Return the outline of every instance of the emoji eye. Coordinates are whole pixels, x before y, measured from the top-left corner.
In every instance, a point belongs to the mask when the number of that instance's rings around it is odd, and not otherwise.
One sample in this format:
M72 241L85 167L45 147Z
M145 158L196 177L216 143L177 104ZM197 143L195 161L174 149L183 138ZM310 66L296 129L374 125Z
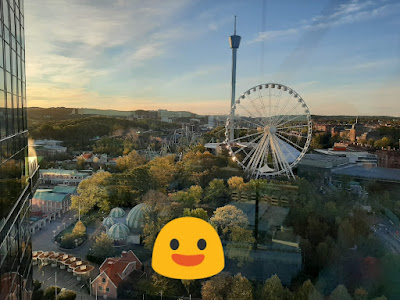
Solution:
M200 250L204 250L206 247L206 241L203 239L199 239L199 240L197 244L197 245Z
M170 243L170 246L172 250L177 250L179 246L179 241L176 239L172 239Z

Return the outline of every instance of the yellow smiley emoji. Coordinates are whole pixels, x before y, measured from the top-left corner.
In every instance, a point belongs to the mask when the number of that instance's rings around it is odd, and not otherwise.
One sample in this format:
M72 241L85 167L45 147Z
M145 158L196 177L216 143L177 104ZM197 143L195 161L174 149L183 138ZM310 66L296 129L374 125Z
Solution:
M171 221L164 226L158 235L154 245L152 257L152 268L161 275L176 279L199 279L209 277L217 274L223 270L225 263L222 244L218 235L214 228L208 223L202 219L191 217L182 217Z

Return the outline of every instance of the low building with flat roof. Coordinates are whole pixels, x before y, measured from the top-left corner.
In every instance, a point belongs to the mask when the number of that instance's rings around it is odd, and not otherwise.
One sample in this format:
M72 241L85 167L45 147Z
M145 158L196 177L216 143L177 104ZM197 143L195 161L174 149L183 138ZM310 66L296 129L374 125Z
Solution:
M77 170L52 169L51 169L40 169L40 179L42 184L49 185L57 185L74 186L78 186L80 182L89 176L89 174L77 171Z
M377 167L371 167L355 165L348 165L348 166L332 169L332 177L338 177L347 176L351 178L356 180L367 181L376 181L385 182L400 183L400 170L396 169Z
M46 213L50 213L60 211L64 213L69 210L70 204L70 196L67 194L58 193L50 192L41 192L39 191L34 194L32 198L32 211L40 211Z

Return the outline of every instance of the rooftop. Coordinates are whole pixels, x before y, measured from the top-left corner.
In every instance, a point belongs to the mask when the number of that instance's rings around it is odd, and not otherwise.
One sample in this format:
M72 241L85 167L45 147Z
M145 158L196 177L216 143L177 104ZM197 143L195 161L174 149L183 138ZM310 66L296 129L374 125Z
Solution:
M358 178L363 179L383 181L392 182L400 182L400 169L385 168L379 167L372 167L357 165L353 166L351 165L346 167L333 169L331 174L338 175L344 175Z
M56 186L55 188L54 186L53 192L55 193L68 194L72 194L76 193L77 188L73 186Z
M55 169L54 169L40 169L40 174L50 174L61 175L78 176L88 176L88 174L87 173L79 172L76 170Z
M67 196L68 195L64 194L49 192L36 192L33 197L35 199L43 200L47 201L60 202L64 201L64 200Z

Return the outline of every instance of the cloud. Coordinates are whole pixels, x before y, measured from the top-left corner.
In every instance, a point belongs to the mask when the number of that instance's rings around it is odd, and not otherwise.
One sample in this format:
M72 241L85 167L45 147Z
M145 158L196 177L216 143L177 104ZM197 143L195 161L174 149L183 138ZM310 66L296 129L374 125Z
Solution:
M55 1L47 0L38 0L34 2L29 1L25 4L26 44L26 66L28 82L58 84L60 88L83 88L88 86L91 81L99 77L108 75L119 69L121 65L125 67L163 55L166 41L174 34L180 34L171 30L165 30L163 26L169 23L173 16L177 14L188 5L189 1L185 0L178 0L168 3L162 0L142 1L92 1L64 0ZM113 49L119 49L119 52L112 53ZM164 38L159 37L164 34Z
M359 22L377 18L383 17L398 11L400 7L400 3L390 3L382 2L378 3L371 1L362 1L355 0L342 4L335 9L324 14L318 15L310 19L310 21L300 22L304 24L299 26L280 30L272 30L258 33L257 36L248 42L249 44L259 42L292 36L307 31L326 29L337 26Z

